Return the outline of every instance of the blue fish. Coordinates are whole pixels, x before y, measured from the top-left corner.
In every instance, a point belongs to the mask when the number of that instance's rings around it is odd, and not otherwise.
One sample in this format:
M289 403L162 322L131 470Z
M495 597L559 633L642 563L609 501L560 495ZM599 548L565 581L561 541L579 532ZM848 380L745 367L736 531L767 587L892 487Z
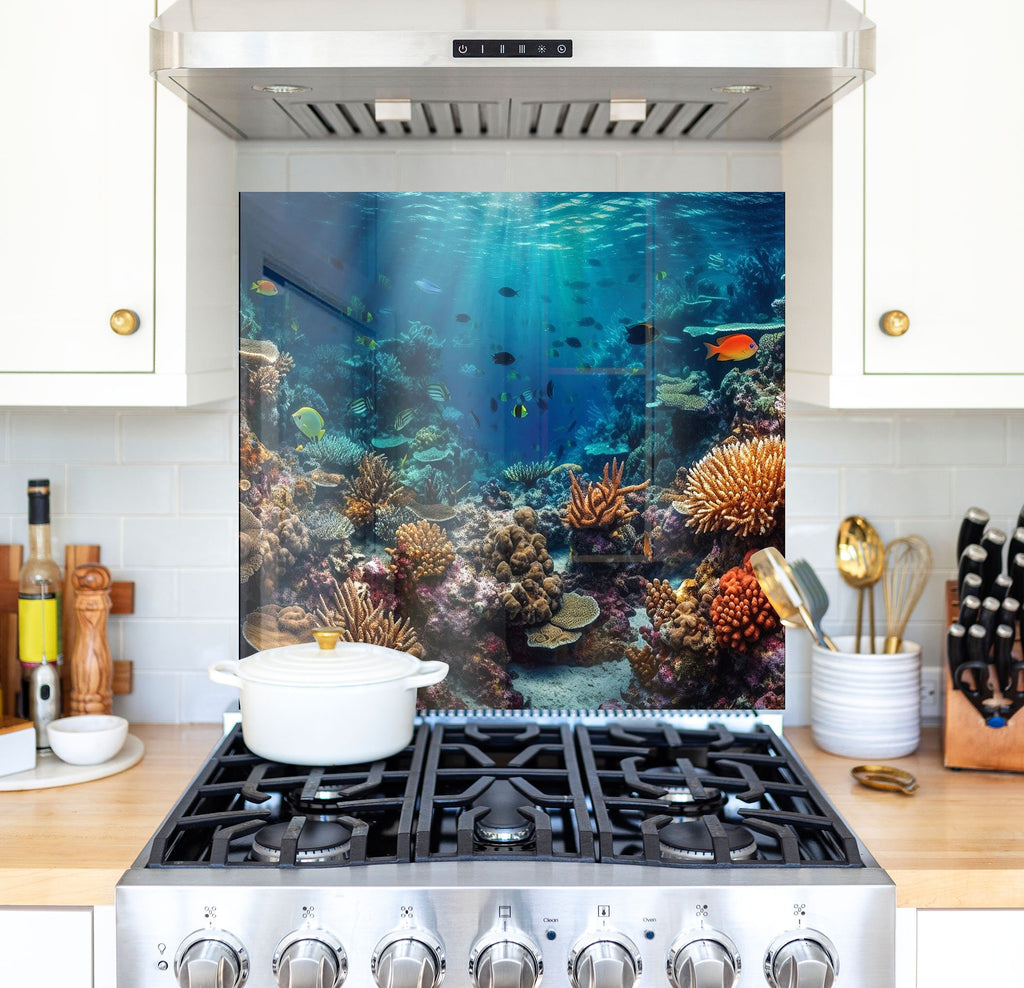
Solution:
M419 279L414 282L414 285L421 291L427 294L439 294L442 290L439 286L426 279Z

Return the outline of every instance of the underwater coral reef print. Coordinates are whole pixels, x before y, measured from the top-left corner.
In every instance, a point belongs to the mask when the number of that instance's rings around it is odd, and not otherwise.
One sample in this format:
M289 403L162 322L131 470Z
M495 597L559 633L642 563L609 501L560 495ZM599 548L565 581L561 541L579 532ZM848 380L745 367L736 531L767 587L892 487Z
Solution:
M725 709L784 707L783 633L748 564L753 550L784 545L785 459L785 326L784 198L778 193L243 193L240 198L240 627L242 653L305 641L318 624L338 627L345 641L367 641L450 663L448 679L419 693L420 708Z

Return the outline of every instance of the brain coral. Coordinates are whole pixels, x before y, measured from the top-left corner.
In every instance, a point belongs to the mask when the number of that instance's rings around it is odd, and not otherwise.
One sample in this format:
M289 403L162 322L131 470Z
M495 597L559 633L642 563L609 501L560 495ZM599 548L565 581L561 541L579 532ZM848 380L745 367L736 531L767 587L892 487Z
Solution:
M742 537L764 534L774 529L785 503L785 440L773 436L722 445L714 448L689 470L683 495L676 503L688 517L686 524L700 532L728 530Z
M743 653L760 640L762 636L775 630L778 626L778 618L762 591L750 566L748 553L743 565L727 570L719 580L719 593L711 604L711 617L717 639L721 644Z
M561 579L554 571L554 563L548 551L545 536L536 531L537 521L536 513L532 508L524 507L517 510L513 517L513 524L492 529L476 546L482 569L491 574L501 583L511 584L508 588L501 591L500 598L508 625L526 625L545 624L560 605L562 593Z

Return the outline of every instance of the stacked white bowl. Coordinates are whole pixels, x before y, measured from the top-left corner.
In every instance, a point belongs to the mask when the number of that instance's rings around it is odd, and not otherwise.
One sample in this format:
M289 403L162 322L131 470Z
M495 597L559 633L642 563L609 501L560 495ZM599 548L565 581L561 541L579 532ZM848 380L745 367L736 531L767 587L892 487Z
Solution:
M920 645L904 641L901 652L893 655L881 654L882 638L876 641L877 653L854 653L854 636L836 636L835 643L841 651L835 652L814 646L812 650L811 707L812 734L819 747L833 754L868 760L895 758L910 754L917 749L920 738Z

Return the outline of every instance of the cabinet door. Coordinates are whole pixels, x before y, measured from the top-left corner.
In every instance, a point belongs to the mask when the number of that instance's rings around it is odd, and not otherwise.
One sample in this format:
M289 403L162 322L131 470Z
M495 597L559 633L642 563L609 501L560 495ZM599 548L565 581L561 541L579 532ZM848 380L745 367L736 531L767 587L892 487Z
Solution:
M0 35L0 63L12 92L5 111L5 135L0 147L0 268L4 278L3 303L0 307L0 372L153 371L154 82L148 76L147 27L154 14L153 0L49 0L17 4ZM109 328L113 311L129 308L139 315L140 327L133 335L119 336Z
M91 908L40 908L0 908L0 981L5 985L46 986L59 985L63 988L93 988L93 932Z
M1019 44L1024 32L1024 5L997 0L977 0L967 5L954 0L867 0L866 13L877 23L877 75L865 86L865 369L866 373L930 374L1024 374L1024 348L1021 344L1021 234L1024 229L1024 105L1019 96ZM881 331L878 320L888 309L907 312L911 326L904 336L890 337Z

